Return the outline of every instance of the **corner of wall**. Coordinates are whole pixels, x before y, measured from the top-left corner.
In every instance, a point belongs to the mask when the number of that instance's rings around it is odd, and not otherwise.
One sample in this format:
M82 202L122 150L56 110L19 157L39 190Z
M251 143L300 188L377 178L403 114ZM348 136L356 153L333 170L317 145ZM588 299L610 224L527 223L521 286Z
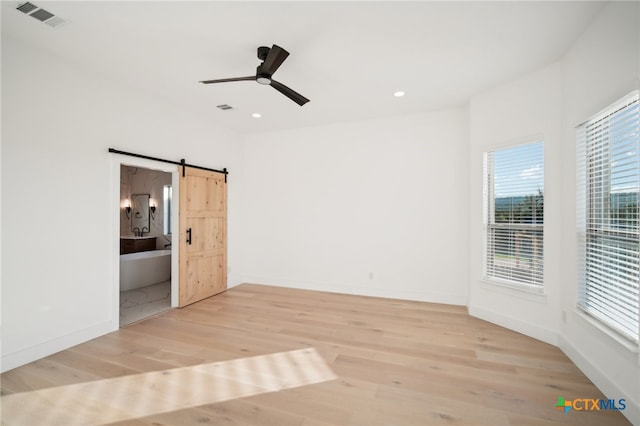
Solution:
M468 311L471 316L478 318L517 332L555 346L558 346L559 335L556 331L550 330L539 326L530 322L525 321L502 315L494 311L472 305L468 305Z

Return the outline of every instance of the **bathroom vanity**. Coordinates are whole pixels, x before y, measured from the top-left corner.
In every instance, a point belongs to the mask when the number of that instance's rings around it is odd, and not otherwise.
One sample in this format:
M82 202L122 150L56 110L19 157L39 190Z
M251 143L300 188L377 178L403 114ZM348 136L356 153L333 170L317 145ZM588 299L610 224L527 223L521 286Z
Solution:
M147 251L156 250L156 237L154 236L139 237L131 236L124 236L120 238L120 254L124 254Z

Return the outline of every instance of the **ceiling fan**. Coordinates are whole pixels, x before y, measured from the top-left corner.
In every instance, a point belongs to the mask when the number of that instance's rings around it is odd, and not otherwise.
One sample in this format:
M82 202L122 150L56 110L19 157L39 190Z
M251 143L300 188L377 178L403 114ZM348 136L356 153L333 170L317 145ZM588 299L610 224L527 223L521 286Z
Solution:
M201 83L208 84L229 82L254 80L263 85L269 85L299 105L302 106L310 100L281 83L272 79L272 76L288 56L290 54L286 50L274 44L271 48L263 46L257 48L257 56L262 62L257 68L256 75L252 76L231 78L201 81Z

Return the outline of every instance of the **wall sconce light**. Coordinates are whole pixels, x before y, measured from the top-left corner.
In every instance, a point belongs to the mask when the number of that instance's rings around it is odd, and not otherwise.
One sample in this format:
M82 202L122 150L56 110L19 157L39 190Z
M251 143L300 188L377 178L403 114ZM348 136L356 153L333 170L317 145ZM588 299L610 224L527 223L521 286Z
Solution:
M151 197L149 200L149 206L152 220L155 220L155 216L156 208L155 202Z
M131 218L131 208L130 203L128 199L125 199L123 203L123 209L124 209L128 220L132 219Z

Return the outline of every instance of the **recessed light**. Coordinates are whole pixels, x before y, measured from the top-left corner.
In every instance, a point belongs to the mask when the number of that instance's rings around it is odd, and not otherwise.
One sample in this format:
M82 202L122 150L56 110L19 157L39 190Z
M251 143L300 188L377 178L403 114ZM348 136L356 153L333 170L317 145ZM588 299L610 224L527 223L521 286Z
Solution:
M254 118L260 118L263 116L259 113L253 113L252 116Z
M403 91L397 91L392 94L396 97L401 97L405 96L405 92Z

